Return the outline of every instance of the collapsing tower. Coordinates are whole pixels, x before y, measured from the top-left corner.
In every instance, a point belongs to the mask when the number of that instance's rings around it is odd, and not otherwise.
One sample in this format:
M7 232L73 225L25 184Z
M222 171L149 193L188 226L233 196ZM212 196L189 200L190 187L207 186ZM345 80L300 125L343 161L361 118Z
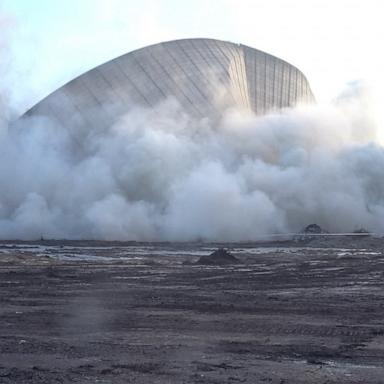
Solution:
M114 59L95 68L74 79L48 96L27 112L26 116L45 116L64 126L101 128L112 125L120 116L136 106L154 107L166 99L173 98L191 115L200 118L204 117L219 116L227 107L237 107L250 110L259 115L275 109L293 106L299 103L313 102L314 98L308 82L305 77L297 68L278 58L250 47L212 39L187 39L161 43L136 50Z

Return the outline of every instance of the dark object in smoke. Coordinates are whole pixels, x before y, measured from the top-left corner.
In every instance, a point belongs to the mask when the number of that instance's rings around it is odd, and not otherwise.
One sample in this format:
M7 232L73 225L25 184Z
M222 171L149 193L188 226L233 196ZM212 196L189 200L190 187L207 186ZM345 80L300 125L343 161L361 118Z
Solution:
M319 225L315 224L310 224L304 229L302 233L309 234L317 234L326 233L326 232L322 230L322 229Z
M300 234L294 236L293 240L296 241L306 241L321 237L321 236L318 235L326 234L329 232L324 230L317 224L311 224L307 226L299 233Z
M368 231L364 228L360 228L353 231L354 234L368 235L366 236L370 235L370 232Z
M230 253L230 252L223 248L219 248L208 256L203 256L198 259L197 264L208 265L225 265L236 264L240 262L237 258Z
M354 229L352 237L355 238L362 238L371 237L372 233L371 233L364 228L360 228L355 230Z

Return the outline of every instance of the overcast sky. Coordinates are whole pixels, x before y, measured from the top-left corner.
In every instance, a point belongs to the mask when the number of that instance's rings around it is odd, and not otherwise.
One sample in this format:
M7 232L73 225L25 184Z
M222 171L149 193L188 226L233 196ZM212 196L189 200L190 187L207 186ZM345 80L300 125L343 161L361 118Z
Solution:
M79 74L117 56L143 46L172 39L192 37L209 37L245 44L275 55L293 64L303 71L309 80L319 102L327 102L336 96L346 83L358 80L372 81L382 85L384 62L382 50L384 3L380 0L190 0L64 0L0 0L0 25L3 31L0 38L2 61L0 68L2 72L3 91L8 91L14 108L21 110L34 104L41 98Z

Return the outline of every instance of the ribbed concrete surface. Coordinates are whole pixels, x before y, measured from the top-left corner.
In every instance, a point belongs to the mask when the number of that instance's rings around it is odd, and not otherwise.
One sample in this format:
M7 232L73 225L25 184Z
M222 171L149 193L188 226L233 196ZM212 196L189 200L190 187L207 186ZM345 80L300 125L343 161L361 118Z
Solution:
M238 106L252 110L257 114L262 114L271 109L292 106L300 102L312 102L313 96L309 85L303 74L295 67L280 59L249 47L211 39L187 39L161 43L137 50L110 61L91 70L75 79L51 94L27 112L27 115L45 115L55 119L63 125L84 126L104 127L113 124L117 117L136 105L153 106L170 97L175 97L188 113L194 116L203 117L218 116L227 106Z

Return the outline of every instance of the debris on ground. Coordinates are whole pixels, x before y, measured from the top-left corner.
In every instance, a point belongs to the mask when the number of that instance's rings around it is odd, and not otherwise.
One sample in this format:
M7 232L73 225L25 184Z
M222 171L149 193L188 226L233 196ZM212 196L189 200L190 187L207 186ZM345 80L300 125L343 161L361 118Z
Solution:
M307 226L298 234L292 239L295 241L305 241L312 240L322 235L323 234L328 234L328 231L323 230L319 225L314 223Z
M367 230L364 228L360 228L355 230L354 229L353 234L355 234L357 236L371 236L371 233Z
M198 259L197 264L208 265L225 265L236 264L240 262L240 261L227 250L223 248L219 248L208 256L203 256Z
M78 383L149 384L207 383L318 384L376 384L383 383L384 371L383 338L384 333L383 278L384 254L384 237L325 236L303 244L275 241L246 244L147 243L135 244L83 241L63 242L65 248L59 249L59 241L51 246L30 248L37 243L0 242L0 330L0 384L67 384ZM239 264L216 266L196 265L196 261L203 253L207 256L220 247L228 250L240 260ZM41 265L41 252L52 255L50 265ZM194 260L194 266L179 268L182 260ZM26 245L30 251L20 260L21 252L26 252ZM75 255L70 258L60 258L62 254ZM151 265L145 264L145 260L153 260ZM1 264L4 257L8 258L7 263ZM89 260L89 253L96 256Z
M303 229L302 233L307 234L319 234L326 233L328 232L324 231L323 230L319 225L315 224L311 224L304 228L304 231Z

